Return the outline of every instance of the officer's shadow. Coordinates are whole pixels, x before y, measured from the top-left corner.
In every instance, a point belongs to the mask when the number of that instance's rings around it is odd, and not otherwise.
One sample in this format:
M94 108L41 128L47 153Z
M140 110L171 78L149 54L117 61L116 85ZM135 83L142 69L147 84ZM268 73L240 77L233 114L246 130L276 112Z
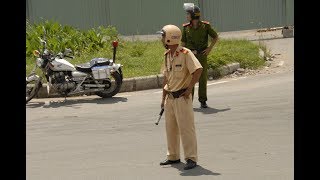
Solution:
M230 110L230 108L221 109L217 109L209 107L207 108L193 108L194 112L200 112L204 114L212 114L220 112L222 112Z
M185 165L186 164L180 163L178 164L174 164L170 166L173 167L179 170L180 171L180 175L183 176L194 176L209 175L213 175L217 176L218 175L222 175L219 173L213 172L207 169L206 169L200 165L197 165L194 169L186 170L183 169Z

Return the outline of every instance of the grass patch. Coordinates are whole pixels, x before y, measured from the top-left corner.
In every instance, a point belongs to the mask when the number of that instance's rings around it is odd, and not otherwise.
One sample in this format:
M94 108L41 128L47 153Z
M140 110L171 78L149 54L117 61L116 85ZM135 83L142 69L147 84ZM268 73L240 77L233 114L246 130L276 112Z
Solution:
M214 69L221 66L231 63L235 62L239 62L241 68L257 69L258 67L263 66L265 61L261 58L259 56L259 45L257 45L247 40L219 40L211 52L208 57L208 65Z
M143 42L137 41L133 42L127 41L120 41L116 56L116 62L123 64L123 72L125 78L159 74L162 61L163 61L163 54L165 50L160 41ZM215 69L224 65L235 62L240 62L240 67L244 68L255 69L264 65L264 60L259 57L259 46L249 41L243 40L219 40L209 55L208 60L209 68ZM100 49L100 51L93 53L84 53L80 56L77 57L69 61L73 64L79 64L88 62L91 59L98 57L112 58L112 48L110 44L110 47ZM33 67L35 62L35 58L27 58L27 73L29 73Z
M100 27L96 29L91 29L87 31L81 31L69 26L63 26L55 22L45 21L44 23L30 25L27 21L26 68L27 74L29 74L33 68L35 63L35 57L32 56L32 50L41 48L38 37L42 37L43 31L42 26L44 26L47 32L48 48L56 52L63 51L64 48L71 48L75 53L75 59L69 60L73 64L79 64L89 62L91 59L99 57L112 58L112 54L113 52L111 44L112 40L117 39L119 40L119 45L116 57L116 62L123 65L124 78L152 75L160 74L160 67L163 61L163 54L165 50L160 40L158 41L143 42L139 41L125 41L118 38L118 33L114 27ZM253 69L263 66L265 61L259 57L259 48L263 49L268 54L266 47L262 45L258 45L246 40L219 40L208 57L209 68L215 69L226 64L234 62L239 62L241 67ZM40 70L36 72L40 75Z
M270 49L268 49L264 43L259 43L259 47L264 51L265 55L266 58L270 58L272 55Z

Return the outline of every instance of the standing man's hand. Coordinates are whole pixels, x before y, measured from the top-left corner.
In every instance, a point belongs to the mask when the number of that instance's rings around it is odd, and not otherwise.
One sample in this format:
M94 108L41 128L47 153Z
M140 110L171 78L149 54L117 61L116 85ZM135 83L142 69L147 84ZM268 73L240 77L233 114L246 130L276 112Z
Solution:
M199 68L195 71L192 74L192 79L188 87L185 92L180 95L180 97L185 97L183 98L188 99L190 94L191 94L192 90L194 87L196 83L197 82L198 82L202 72L203 67Z
M207 55L211 52L212 49L213 48L210 47L206 48L203 52L202 50L202 54Z
M185 92L180 95L182 96L186 99L188 99L190 94L192 91L190 88L187 88Z

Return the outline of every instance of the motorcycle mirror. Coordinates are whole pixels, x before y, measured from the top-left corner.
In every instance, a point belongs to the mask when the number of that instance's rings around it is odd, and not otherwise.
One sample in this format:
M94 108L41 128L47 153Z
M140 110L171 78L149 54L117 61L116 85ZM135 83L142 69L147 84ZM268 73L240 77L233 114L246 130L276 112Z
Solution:
M40 41L43 45L46 45L46 41L45 41L39 37Z
M46 31L43 25L42 27L44 35L43 33L44 37L46 35Z
M42 26L43 32L43 37L44 41L42 42L45 48L46 46L46 30L44 26Z

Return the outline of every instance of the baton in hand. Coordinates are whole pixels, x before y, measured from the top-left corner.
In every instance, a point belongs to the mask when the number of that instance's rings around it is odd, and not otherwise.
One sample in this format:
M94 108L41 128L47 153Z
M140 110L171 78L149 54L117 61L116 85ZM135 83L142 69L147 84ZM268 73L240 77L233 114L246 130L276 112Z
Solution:
M164 108L162 108L159 114L159 116L158 121L154 124L158 125L162 115L164 111Z

